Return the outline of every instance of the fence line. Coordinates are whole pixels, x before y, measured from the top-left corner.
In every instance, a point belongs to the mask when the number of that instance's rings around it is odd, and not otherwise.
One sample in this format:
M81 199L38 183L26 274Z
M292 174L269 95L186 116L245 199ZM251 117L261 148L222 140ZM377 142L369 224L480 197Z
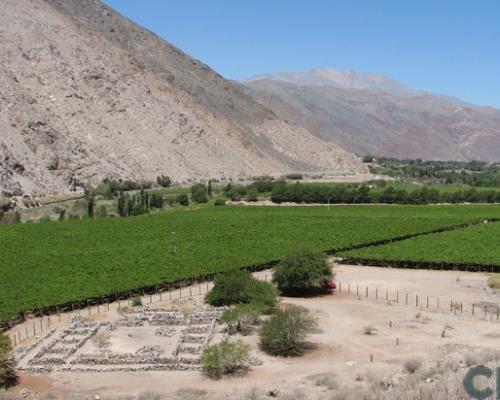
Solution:
M406 291L390 291L385 288L384 296L380 296L378 286L372 291L369 286L362 286L349 282L345 283L338 281L338 293L344 293L361 298L362 297L375 300L389 302L406 306L413 306L420 310L424 310L444 312L449 312L455 315L471 316L494 321L500 321L500 305L489 303L478 303L466 304L462 301L452 300L446 300L442 298L425 295L415 294L411 294Z
M206 282L200 282L193 287L193 285L185 286L181 286L177 289L162 291L160 290L155 293L145 294L141 296L132 296L125 299L118 299L114 302L104 302L93 305L87 300L87 307L61 313L59 309L55 314L47 315L31 319L27 319L16 327L12 327L13 332L8 335L12 342L14 348L26 341L30 339L39 337L64 321L68 321L77 316L82 317L88 317L113 310L118 311L124 307L131 307L135 298L139 297L143 306L170 300L191 298L197 296L208 293L213 288L213 283L208 281Z

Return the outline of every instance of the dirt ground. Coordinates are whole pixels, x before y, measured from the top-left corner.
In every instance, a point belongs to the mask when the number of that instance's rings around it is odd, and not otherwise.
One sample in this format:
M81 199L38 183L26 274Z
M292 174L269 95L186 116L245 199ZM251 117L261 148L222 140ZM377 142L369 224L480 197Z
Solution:
M353 390L374 381L396 381L407 374L403 365L410 359L418 359L426 366L435 365L459 349L472 349L479 350L500 349L500 323L488 308L485 319L480 305L500 306L500 293L487 288L487 274L446 271L410 270L355 266L336 265L337 281L343 290L331 295L313 298L283 298L282 302L304 306L317 317L321 330L310 337L313 348L304 357L283 359L266 355L259 348L257 334L241 338L252 345L254 355L264 363L260 366L254 366L246 376L215 381L206 378L199 371L172 371L84 373L58 372L43 374L22 373L19 385L10 392L17 393L24 388L37 392L51 393L57 397L74 393L104 396L135 395L149 389L167 395L181 391L189 393L235 396L258 389L267 393L280 392L291 386L321 395L333 389L317 383L317 377L327 377L335 382L335 388L349 388ZM175 299L174 306L180 308L201 303L203 297L195 294L198 289L193 289L193 298ZM116 317L116 311L108 311L90 317L101 320ZM154 306L171 307L172 303L168 300ZM262 278L271 276L269 270L257 274ZM451 301L455 304L462 303L462 311L455 306L450 308ZM472 304L477 304L476 314L471 314ZM371 327L372 334L366 334L367 327ZM418 307L415 300L418 294L419 300ZM370 292L366 298L366 286ZM441 306L437 310L437 298ZM120 336L117 340L129 340ZM63 315L61 325L65 325ZM406 292L409 300L406 305ZM430 305L427 309L427 297Z

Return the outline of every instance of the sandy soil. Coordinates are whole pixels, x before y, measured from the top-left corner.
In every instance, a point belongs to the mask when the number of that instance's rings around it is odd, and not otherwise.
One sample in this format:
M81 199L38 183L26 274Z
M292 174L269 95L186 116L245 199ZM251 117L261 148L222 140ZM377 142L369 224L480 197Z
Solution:
M365 377L395 377L402 374L405 361L412 357L420 358L425 364L434 363L454 347L500 348L500 326L495 314L488 314L486 319L478 312L473 316L466 312L450 312L450 300L463 303L465 308L470 305L486 303L500 305L500 294L486 287L487 275L478 273L394 269L337 265L337 281L342 285L342 292L317 298L282 298L283 302L301 305L309 309L318 319L321 331L312 335L310 339L315 347L303 357L286 359L271 357L259 351L257 334L241 338L252 345L254 353L264 364L253 368L247 376L219 381L211 381L195 371L185 372L161 372L53 373L45 375L22 374L20 385L13 390L18 392L21 388L58 394L76 393L105 395L136 394L148 389L167 394L182 390L200 390L204 393L235 394L258 387L267 391L293 383L299 385L317 375L328 374L343 386L354 387ZM201 301L201 296L195 294L192 298L174 301L178 307ZM91 316L100 320L112 317L116 312L111 305L111 312ZM376 328L375 334L368 335L363 332L366 325ZM439 310L432 306L438 297L443 305ZM271 274L268 270L257 274L262 278ZM414 305L416 293L420 299L419 306ZM365 286L369 286L369 298L365 296ZM395 302L396 292L400 294L400 303ZM430 298L431 306L427 310L426 297ZM355 285L360 287L360 295L356 296ZM404 300L406 292L410 299L407 306ZM171 305L169 300L158 305ZM375 287L380 298L375 299ZM389 301L384 300L388 289ZM61 325L67 321L63 315ZM192 291L197 294L199 286ZM351 293L346 293L349 284Z

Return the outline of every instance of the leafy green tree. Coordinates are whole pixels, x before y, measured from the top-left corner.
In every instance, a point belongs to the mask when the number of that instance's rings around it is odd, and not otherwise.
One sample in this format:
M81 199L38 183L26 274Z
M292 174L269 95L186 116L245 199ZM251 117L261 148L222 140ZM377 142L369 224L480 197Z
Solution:
M214 287L206 296L207 303L216 306L232 305L242 303L249 303L253 302L262 304L267 310L273 308L277 300L277 293L275 287L268 283L257 280L248 272L243 270L234 270L218 274L214 280Z
M317 288L324 282L333 279L334 275L326 254L313 251L302 247L296 249L285 256L275 269L273 273L273 281L281 292L291 294L310 291Z
M220 379L222 376L232 374L246 370L249 368L250 360L250 351L251 347L240 340L234 341L224 340L224 341L206 348L203 353L201 359L202 370L205 375L213 379Z
M94 217L95 201L95 197L92 195L90 195L88 200L87 203L87 213L88 217L92 218Z
M150 198L150 207L159 209L163 208L163 197L159 194L153 193Z
M135 198L133 197L127 197L126 206L127 210L127 214L128 216L132 215L134 209L135 203Z
M207 191L208 197L212 197L212 192L213 188L212 187L212 183L210 179L208 182Z
M118 197L117 204L117 211L119 216L124 217L127 215L127 202L123 192L120 192L119 199Z
M132 216L137 216L142 215L146 213L146 209L143 204L139 203L135 203L132 210L130 214Z
M317 322L307 309L299 306L291 305L287 305L285 308L276 310L269 320L264 322L259 333L261 349L272 355L285 357L292 356L297 356L303 354L307 346L307 335L314 332L318 327Z

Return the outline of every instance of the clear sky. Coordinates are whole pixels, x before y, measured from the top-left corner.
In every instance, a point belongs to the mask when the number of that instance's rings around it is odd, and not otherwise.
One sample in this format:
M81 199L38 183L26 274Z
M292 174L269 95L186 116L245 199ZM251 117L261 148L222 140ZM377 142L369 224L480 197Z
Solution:
M301 71L316 67L327 67L385 74L415 88L457 97L473 103L500 108L500 0L316 0L103 0L109 5L136 22L151 30L194 57L204 62L229 79L242 79L258 74L285 71Z

